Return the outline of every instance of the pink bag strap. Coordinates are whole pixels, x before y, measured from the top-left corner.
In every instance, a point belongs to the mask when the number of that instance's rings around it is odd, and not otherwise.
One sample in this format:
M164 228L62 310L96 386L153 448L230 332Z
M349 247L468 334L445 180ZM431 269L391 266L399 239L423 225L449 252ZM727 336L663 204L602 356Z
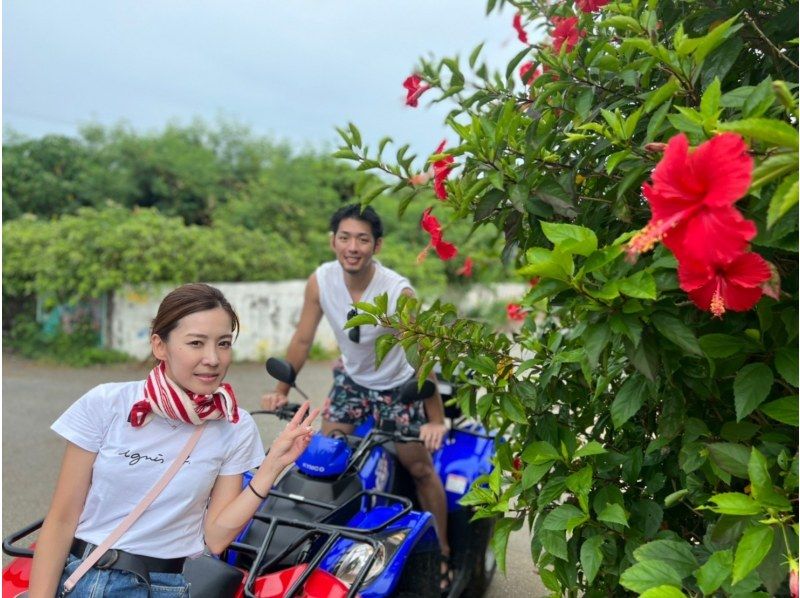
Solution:
M97 562L138 518L162 491L184 463L192 451L204 429L206 424L197 425L195 430L179 454L166 471L140 502L106 538L102 543L98 545L63 584L64 593L69 593L87 571Z

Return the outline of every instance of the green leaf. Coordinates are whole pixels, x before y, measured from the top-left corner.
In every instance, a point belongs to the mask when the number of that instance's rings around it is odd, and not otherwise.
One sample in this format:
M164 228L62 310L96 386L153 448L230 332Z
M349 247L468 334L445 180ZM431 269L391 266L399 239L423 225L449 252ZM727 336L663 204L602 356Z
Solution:
M734 585L743 579L760 564L769 551L772 545L774 537L773 531L771 527L764 525L758 525L749 528L745 531L736 549L733 566L732 584Z
M772 79L768 76L761 81L758 85L753 88L751 93L747 96L741 106L742 114L743 118L759 117L763 115L771 106L775 101L775 94L772 88Z
M526 277L540 276L544 278L550 278L563 281L568 282L574 270L574 267L571 255L557 251L552 251L542 248L535 247L528 250L526 254L527 264L518 270L519 274Z
M549 513L545 518L543 524L544 529L557 531L564 530L571 531L576 527L588 520L588 515L575 506L570 504L564 504L557 507Z
M775 367L778 372L783 378L787 382L796 388L798 387L798 356L796 347L790 347L786 346L777 350L775 354Z
M548 473L552 466L553 462L552 460L539 464L528 464L523 472L522 481L523 488L527 489L532 487L536 484Z
M376 319L373 315L367 314L359 314L349 319L344 325L344 329L353 328L357 326L370 325L376 325Z
M509 518L501 518L496 524L494 533L491 539L491 547L497 561L498 568L505 573L506 561L506 554L509 536L512 531L520 528L522 521Z
M580 555L580 562L588 584L591 584L599 570L603 560L603 555L601 549L603 541L603 536L598 534L589 538L581 544Z
M614 503L607 503L600 511L597 516L597 520L609 523L619 524L628 527L628 522L627 517L623 508L621 505Z
M376 366L380 365L386 356L386 355L392 348L398 344L399 340L394 334L389 333L382 335L377 338L375 343L376 361Z
M715 78L711 84L706 89L701 99L700 112L706 117L711 117L715 118L719 109L719 105L721 96L721 84L719 79Z
M680 84L675 77L671 77L665 84L650 94L644 104L644 110L647 114L661 105L666 101L672 98L676 92L680 89Z
M661 585L649 589L642 593L639 598L686 598L686 595L677 587L670 585Z
M637 33L643 33L644 30L638 21L632 17L625 15L615 15L606 18L596 24L600 27L612 27L621 30L628 30Z
M656 329L667 339L679 347L690 353L697 355L703 354L699 344L694 334L689 327L676 317L667 314L663 312L657 312L651 315L652 322Z
M524 462L536 465L549 463L561 459L561 455L552 445L545 441L537 441L529 444L523 451L521 456Z
M757 118L752 118L724 123L719 123L717 127L718 131L731 131L753 139L775 145L797 149L800 138L796 129L786 122L777 119Z
M798 173L794 172L791 176L787 177L778 187L775 191L770 201L767 217L767 227L770 228L793 207L798 204Z
M568 558L567 545L564 531L541 529L538 534L543 548L552 555L563 560L567 560Z
M729 30L739 16L737 15L718 25L709 31L709 33L699 39L696 48L693 53L693 57L696 65L699 65L708 55L712 51L722 43L727 38Z
M554 245L556 250L570 254L576 254L584 256L588 256L596 250L598 241L595 233L590 229L585 227L569 224L560 224L541 221L540 224L544 234Z
M362 140L361 135L356 125L352 123L348 123L349 128L351 133L354 145L358 147L362 147Z
M606 453L607 451L601 444L596 441L592 440L585 445L576 450L572 458L574 460L579 458L584 457Z
M600 323L589 326L583 336L584 346L589 363L593 368L597 365L599 358L607 344L610 338L610 330L608 325L604 323Z
M713 553L706 562L696 571L695 575L698 586L705 595L713 594L732 573L733 559L733 552L730 550L724 550Z
M791 152L789 153L780 153L766 159L755 167L752 174L752 180L750 188L751 193L766 184L781 177L789 174L796 173L798 166L798 152Z
M745 339L726 334L716 333L712 333L703 336L699 338L699 344L704 353L711 358L722 358L729 357L741 351L748 343Z
M632 152L626 149L614 153L608 156L606 160L606 171L610 176L613 172L620 163L630 156Z
M642 562L650 560L662 561L670 566L683 578L689 576L698 566L697 560L694 556L688 543L674 540L656 540L647 543L635 549L633 555L636 560Z
M487 355L476 355L463 358L464 364L470 369L472 369L481 374L491 376L495 374L497 369L497 366L493 360Z
M610 410L612 421L615 428L618 429L634 415L638 412L648 395L647 381L641 374L635 374L627 379L620 389L611 405Z
M789 396L761 405L758 409L771 418L783 423L798 427L798 396Z
M769 394L774 380L773 372L765 363L753 363L747 365L738 372L734 381L734 397L737 421L740 421L749 414L763 402Z
M566 283L561 281L549 279L551 280L541 280L526 296L526 301L532 303L536 302L542 299L556 295L571 287Z
M777 508L783 510L791 510L791 505L784 496L775 491L769 471L767 460L762 453L754 447L751 450L750 460L748 466L748 473L751 484L751 493L753 498L764 506Z
M526 424L528 420L524 407L519 399L513 395L505 395L502 397L501 408L502 413L510 420L517 423Z
M588 496L592 486L593 476L593 470L591 466L585 466L580 470L572 474L565 479L565 486L577 496L585 500Z
M733 443L712 443L707 445L709 457L720 469L738 477L745 479L748 477L747 468L749 461L750 455L748 447L741 444Z
M473 50L470 55L468 61L470 68L474 68L475 64L480 53L484 45L483 42L476 46Z
M619 292L628 296L641 299L656 299L656 283L650 271L642 270L628 277L618 281L618 286Z
M637 563L625 570L622 574L619 581L622 586L634 592L642 593L648 590L662 585L681 586L681 577L674 569L667 564L657 561L650 560Z
M731 492L713 495L708 500L717 506L708 507L711 511L722 514L742 516L753 515L758 515L762 513L762 509L760 505L750 497L744 494L735 492Z

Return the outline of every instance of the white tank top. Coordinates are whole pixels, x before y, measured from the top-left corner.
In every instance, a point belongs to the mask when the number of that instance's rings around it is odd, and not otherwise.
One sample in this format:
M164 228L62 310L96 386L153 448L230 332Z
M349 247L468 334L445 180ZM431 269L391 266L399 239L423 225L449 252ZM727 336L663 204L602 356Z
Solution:
M397 387L411 377L415 371L408 362L401 346L395 346L387 354L379 368L375 368L375 342L378 337L391 331L387 328L365 325L360 326L360 338L358 344L351 341L344 327L348 313L353 307L353 303L345 283L343 270L339 262L334 260L320 265L315 272L319 288L321 307L336 337L342 356L343 365L348 375L359 385L375 390L384 390ZM381 265L377 260L373 260L375 271L372 279L361 297L361 301L373 303L376 296L387 293L389 313L393 313L403 288L413 289L409 281L394 271Z

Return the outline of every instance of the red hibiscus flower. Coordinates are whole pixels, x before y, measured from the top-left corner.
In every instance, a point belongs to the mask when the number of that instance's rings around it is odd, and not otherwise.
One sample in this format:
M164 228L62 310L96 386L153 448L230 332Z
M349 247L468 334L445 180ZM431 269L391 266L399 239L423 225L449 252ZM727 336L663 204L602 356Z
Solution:
M600 8L608 4L609 0L575 0L575 3L582 12L587 13L595 12Z
M516 321L520 321L524 320L528 312L524 310L520 304L514 303L509 303L506 307L507 316L509 320Z
M412 107L418 107L418 100L421 95L431 87L428 84L423 82L421 78L417 75L411 75L404 80L403 87L407 89L406 105Z
M440 258L446 261L453 258L457 255L458 250L453 244L443 241L441 225L436 217L431 214L432 208L428 208L422 215L421 226L430 236L430 240L429 245L418 255L417 262L424 260L429 248L433 247Z
M795 565L790 568L789 586L790 590L790 594L792 598L798 598L799 593L798 590L798 572Z
M444 183L449 174L449 172L454 166L454 157L448 155L441 159L434 162L433 165L434 187L436 196L443 201L447 199L447 192ZM437 148L434 154L441 154L447 142L443 140Z
M555 52L560 52L563 45L566 44L566 51L570 52L578 42L581 37L585 36L586 32L577 27L578 17L566 17L552 16L552 23L555 28L551 31L551 35Z
M690 152L686 136L682 133L671 138L661 160L652 173L652 185L645 183L641 190L651 206L652 215L649 224L628 243L627 252L632 257L649 250L660 240L681 260L685 257L708 263L724 263L746 250L747 244L757 232L754 224L742 216L732 205L745 194L750 185L753 166L753 162L747 153L747 146L741 137L732 133L721 134L702 144Z
M470 257L466 257L463 266L456 271L456 274L461 276L468 277L472 277L473 262Z
M744 311L751 309L763 295L761 285L770 278L771 272L768 264L759 254L748 252L723 265L711 265L695 260L687 259L679 263L678 275L681 288L688 293L690 298L699 308L710 312L717 317L721 317L727 310Z
M524 84L531 85L543 72L541 68L535 68L529 79L525 76L535 67L534 63L529 61L522 64L519 69L519 75Z
M528 39L527 34L522 25L522 13L516 13L513 19L513 26L517 33L519 39L523 44L528 44Z

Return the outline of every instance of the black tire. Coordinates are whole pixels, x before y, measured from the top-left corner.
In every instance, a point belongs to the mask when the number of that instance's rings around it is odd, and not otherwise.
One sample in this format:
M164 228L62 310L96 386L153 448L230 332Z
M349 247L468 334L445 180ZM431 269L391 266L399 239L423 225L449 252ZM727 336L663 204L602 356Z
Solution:
M490 546L490 542L494 529L494 519L481 519L470 524L470 535L464 561L466 566L470 568L471 573L469 582L463 593L461 598L481 598L489 587L496 569L496 561Z
M441 593L439 588L440 572L440 553L438 549L413 552L406 563L395 594L395 598L441 598Z

